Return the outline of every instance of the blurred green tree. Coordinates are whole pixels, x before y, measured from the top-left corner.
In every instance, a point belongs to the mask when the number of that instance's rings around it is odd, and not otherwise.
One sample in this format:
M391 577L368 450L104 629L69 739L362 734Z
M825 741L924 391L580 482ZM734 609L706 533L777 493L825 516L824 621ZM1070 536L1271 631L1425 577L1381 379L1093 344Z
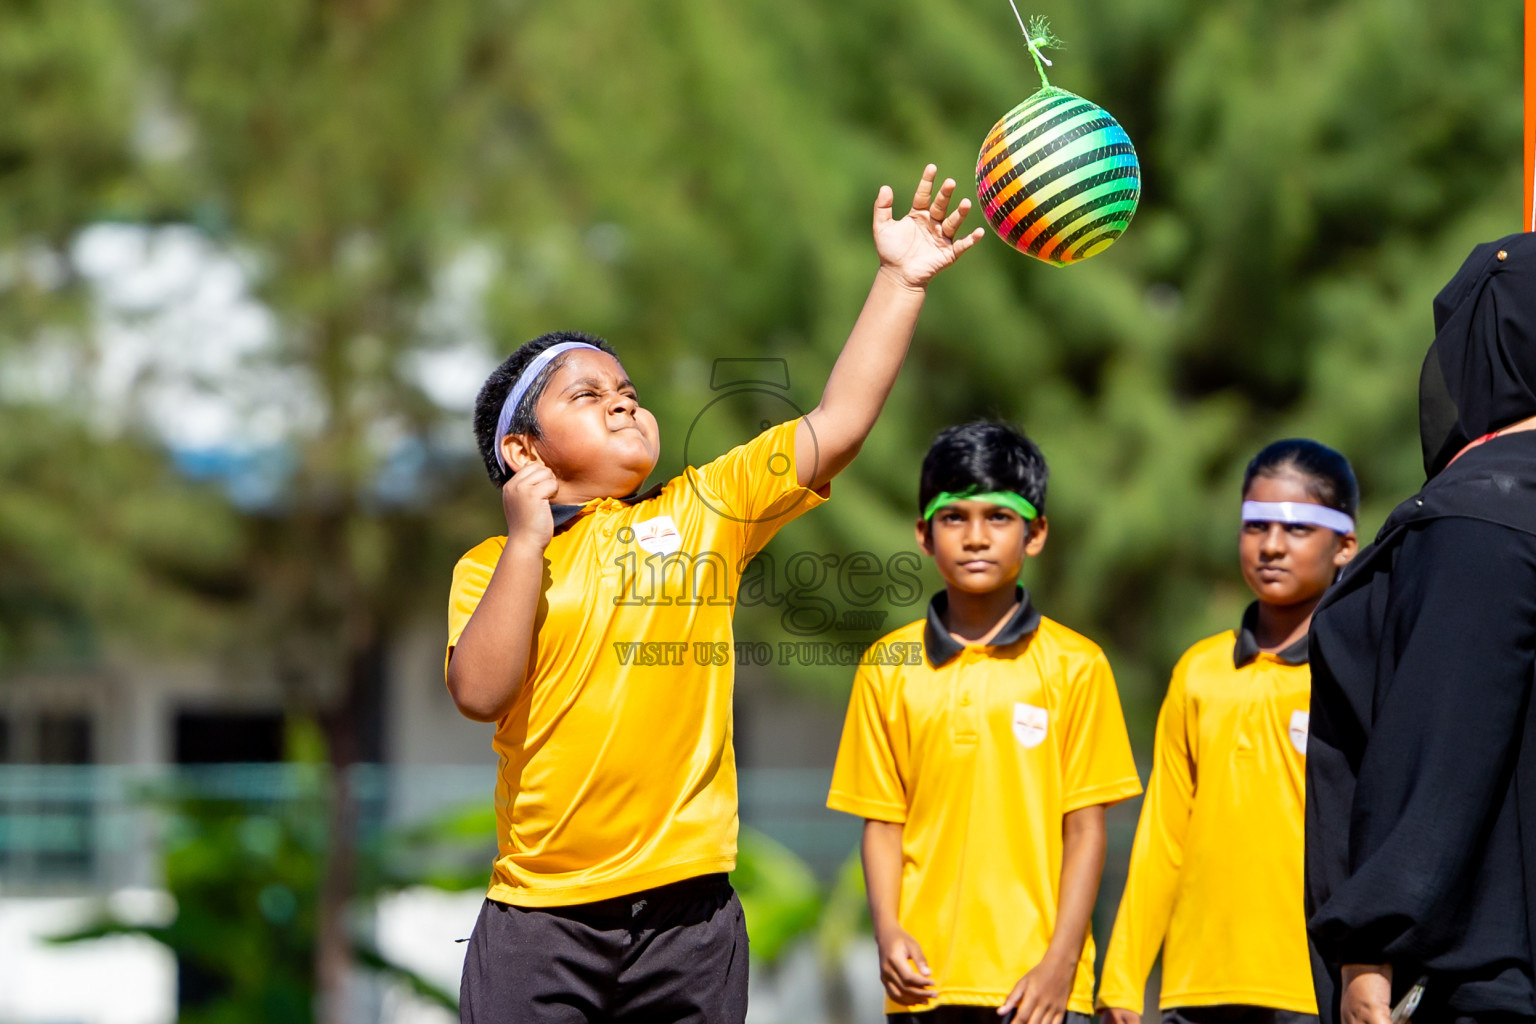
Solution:
M141 798L165 812L164 872L166 890L174 902L174 913L164 922L126 921L110 915L50 941L66 945L121 934L141 934L166 946L179 960L180 1024L265 1024L271 1020L306 1024L316 1018L314 957L321 875L326 862L329 785L318 765L286 765L251 776L247 765L230 772L218 767L184 775L173 785L146 791ZM359 910L371 907L379 897L424 881L449 890L482 886L487 826L479 809L449 811L413 828L386 830L376 822L363 830L353 893ZM361 966L401 984L426 1001L456 1012L457 997L385 957L368 940L353 936L350 953Z
M1200 636L1230 625L1248 598L1234 569L1234 506L1242 465L1263 444L1282 435L1314 435L1355 459L1366 495L1365 531L1419 480L1413 423L1416 373L1430 334L1429 300L1476 240L1512 230L1519 201L1519 4L1504 0L1468 16L1419 0L1365 0L1347 5L1045 0L1025 10L1048 15L1068 46L1058 53L1052 79L1113 111L1140 146L1146 192L1135 224L1113 249L1081 266L1055 272L991 240L935 285L903 380L835 502L786 531L796 544L829 551L909 549L918 458L937 427L980 414L1013 417L1041 441L1054 466L1052 546L1029 574L1046 610L1109 646L1143 730L1177 653ZM663 435L677 437L709 397L704 361L715 356L777 354L790 359L797 402L811 404L860 303L872 263L864 218L878 182L907 188L926 159L970 186L976 150L991 123L1037 86L1007 3L747 3L722 7L674 1L626 11L581 3L538 12L515 38L559 183L535 243L515 256L522 279L544 287L497 293L511 311L551 309L647 356L639 371L664 390ZM622 255L606 265L578 245L605 224L627 239ZM845 692L847 669L797 671L814 687ZM771 630L749 614L743 629Z
M268 500L240 509L238 537L216 553L242 607L238 644L284 681L294 712L319 721L335 788L316 912L314 955L325 1020L338 1020L351 948L343 916L355 876L356 805L345 768L368 757L367 711L378 704L389 637L440 588L466 533L452 513L463 467L410 469L412 456L435 451L432 434L445 415L423 392L408 355L437 343L429 317L435 278L494 224L513 220L519 195L519 119L503 98L517 93L517 66L500 58L501 4L424 6L243 2L213 7L77 2L8 8L0 32L12 56L0 78L20 117L1 129L0 246L19 266L58 265L62 278L6 288L6 349L57 346L61 329L89 335L88 300L66 257L77 233L99 220L193 225L212 249L246 257L253 292L272 312L276 330L264 362L286 372L302 393L300 421L283 424L281 442L290 471ZM14 473L15 529L0 545L49 567L94 520L47 518L102 493L107 484L50 490L45 471L68 480L91 460L67 457L68 434L31 461L43 469ZM122 489L91 510L118 517L152 503L170 481L163 458L135 480L107 477ZM95 578L48 577L63 605L116 619L117 606L89 603ZM125 606L144 601L148 575L120 595ZM389 468L408 466L394 493L381 485ZM163 619L166 607L144 603L145 618ZM181 514L151 524L172 533ZM76 408L76 436L92 410ZM120 530L105 546L124 549ZM34 587L22 598L43 605Z
M0 219L0 439L0 632L0 673L19 664L70 665L99 656L104 632L144 647L186 647L219 635L226 624L213 597L230 582L222 573L236 542L234 519L216 491L189 485L171 472L158 451L141 438L110 436L97 429L79 394L70 392L60 364L15 359L29 343L66 348L90 326L89 304L66 251L79 227L100 216L134 172L131 142L134 84L144 70L123 11L112 5L68 1L58 4L8 5L0 13Z

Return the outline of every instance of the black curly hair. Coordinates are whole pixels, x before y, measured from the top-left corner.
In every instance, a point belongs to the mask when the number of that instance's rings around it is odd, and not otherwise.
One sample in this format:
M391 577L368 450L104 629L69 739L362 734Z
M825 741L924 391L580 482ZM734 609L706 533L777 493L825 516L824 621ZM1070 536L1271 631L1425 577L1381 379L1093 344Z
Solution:
M492 484L499 488L511 478L512 472L501 468L496 457L496 430L502 407L514 385L526 367L542 352L554 345L566 342L585 343L617 357L615 350L606 340L578 331L557 331L542 335L523 344L491 373L482 387L475 402L473 425L477 445ZM534 411L544 390L569 353L565 353L552 360L527 390L510 424L510 433L528 435L536 439L542 436Z

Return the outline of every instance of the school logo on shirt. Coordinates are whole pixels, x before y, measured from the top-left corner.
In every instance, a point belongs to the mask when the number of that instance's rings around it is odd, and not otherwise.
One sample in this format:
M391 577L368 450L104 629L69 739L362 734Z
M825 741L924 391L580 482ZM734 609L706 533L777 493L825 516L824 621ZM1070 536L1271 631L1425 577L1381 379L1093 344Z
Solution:
M1043 708L1017 701L1014 706L1012 727L1016 739L1024 748L1033 748L1039 746L1046 737L1048 725L1048 712Z
M671 516L663 515L634 524L635 541L646 553L667 555L679 551L681 547L681 536L675 523Z
M1289 737L1294 748L1302 755L1306 756L1309 731L1309 722L1310 716L1308 711L1297 710L1292 713L1289 725Z

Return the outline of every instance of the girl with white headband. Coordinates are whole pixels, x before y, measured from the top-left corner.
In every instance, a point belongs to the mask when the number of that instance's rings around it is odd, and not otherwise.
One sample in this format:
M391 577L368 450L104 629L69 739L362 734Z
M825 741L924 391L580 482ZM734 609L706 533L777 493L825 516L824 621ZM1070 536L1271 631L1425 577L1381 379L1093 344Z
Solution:
M1244 479L1239 552L1243 577L1256 597L1238 627L1191 646L1177 664L1158 720L1152 771L1133 848L1127 883L1109 945L1097 1004L1113 1024L1140 1024L1146 979L1160 948L1164 957L1159 1001L1164 1024L1315 1024L1317 1019L1303 906L1304 791L1311 685L1308 632L1313 611L1357 547L1354 519L1359 494L1351 466L1341 454L1311 440L1288 440L1269 445L1249 465Z
M479 1024L622 1020L740 1024L745 1018L748 951L742 909L726 878L736 860L737 790L731 735L734 652L731 615L744 565L790 520L826 499L831 479L852 460L876 420L906 353L929 283L983 234L958 232L971 203L952 203L954 180L937 184L930 164L904 217L893 217L893 192L882 187L872 213L879 268L865 304L814 410L645 492L641 488L659 458L658 426L610 345L571 331L529 341L491 375L476 403L475 430L491 481L499 489L508 532L469 551L454 568L445 681L461 713L496 725L498 850L487 895L467 948L461 988L461 1021Z

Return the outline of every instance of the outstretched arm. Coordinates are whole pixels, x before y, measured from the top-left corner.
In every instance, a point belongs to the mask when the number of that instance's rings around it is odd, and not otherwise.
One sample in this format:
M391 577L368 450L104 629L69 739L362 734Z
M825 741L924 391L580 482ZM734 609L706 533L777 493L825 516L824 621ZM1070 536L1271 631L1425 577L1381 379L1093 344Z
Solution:
M947 178L935 193L936 166L926 167L908 213L899 220L893 219L893 191L882 185L874 207L874 235L880 266L866 302L832 371L820 402L800 423L796 438L796 461L800 486L820 489L852 461L872 427L889 394L908 349L930 280L982 237L984 228L955 237L970 208L970 201L963 198L952 213L949 209L956 182Z

